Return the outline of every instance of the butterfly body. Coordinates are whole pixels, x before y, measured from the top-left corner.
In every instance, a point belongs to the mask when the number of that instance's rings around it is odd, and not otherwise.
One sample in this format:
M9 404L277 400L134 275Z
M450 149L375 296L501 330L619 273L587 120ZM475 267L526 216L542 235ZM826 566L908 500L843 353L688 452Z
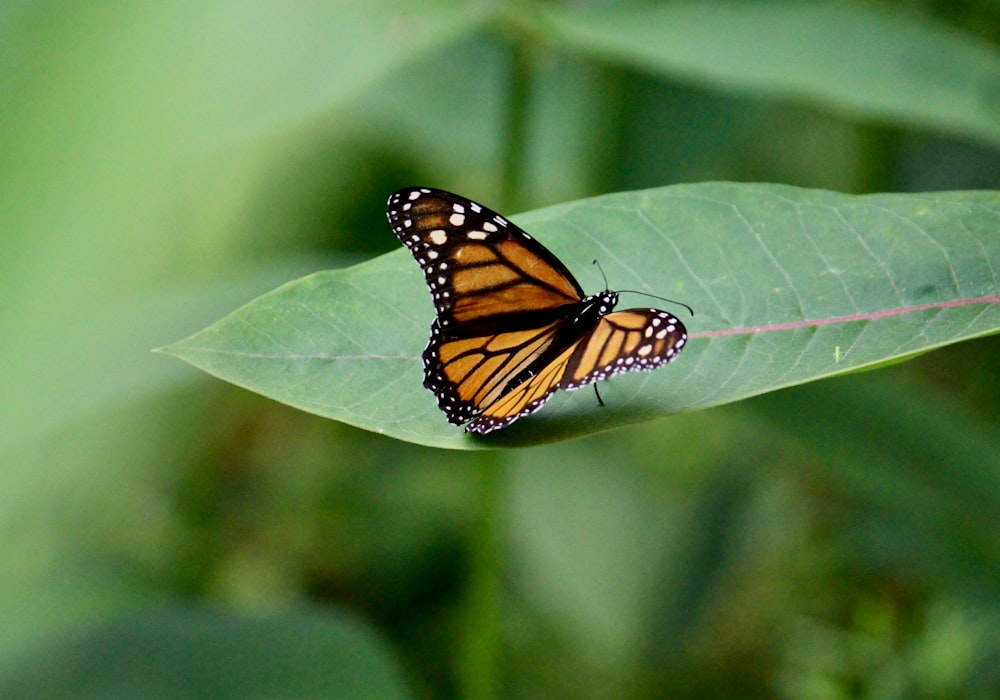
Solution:
M393 229L423 269L437 313L423 357L425 386L436 395L439 406L453 424L465 424L469 432L489 433L537 410L557 389L572 390L624 371L651 370L674 359L686 340L685 328L674 316L656 309L632 309L614 312L619 296L610 290L587 296L562 262L524 231L490 209L457 195L428 188L406 188L390 196L386 210Z

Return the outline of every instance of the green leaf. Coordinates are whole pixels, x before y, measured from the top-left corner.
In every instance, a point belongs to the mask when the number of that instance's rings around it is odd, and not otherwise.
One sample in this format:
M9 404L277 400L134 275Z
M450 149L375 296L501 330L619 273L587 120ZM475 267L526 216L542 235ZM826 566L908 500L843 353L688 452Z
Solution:
M575 6L554 10L546 17L555 40L590 54L609 57L656 73L727 88L811 101L879 120L887 119L920 127L932 127L1000 143L1000 52L988 43L923 17L907 16L845 2L784 3L780 2L674 2L670 3L606 4L585 8Z
M100 698L121 697L164 698L244 698L257 697L308 698L407 698L400 674L388 651L361 623L342 615L296 613L266 617L242 617L174 607L100 627L21 660L19 664L0 673L0 692L4 697L33 698Z
M769 391L863 368L1000 330L1000 192L975 192L855 196L775 185L707 183L609 195L548 208L515 218L565 262L588 291L600 290L603 282L590 261L599 259L613 287L655 293L693 305L697 316L686 321L691 338L678 360L657 372L621 374L600 386L606 407L600 408L591 392L559 392L539 414L484 439L473 438L445 421L431 394L422 388L420 356L434 312L419 269L404 249L342 271L321 272L291 283L254 301L201 332L166 349L209 373L302 409L412 442L456 448L521 445L570 437L674 413L723 404ZM625 294L621 307L649 304L643 297Z

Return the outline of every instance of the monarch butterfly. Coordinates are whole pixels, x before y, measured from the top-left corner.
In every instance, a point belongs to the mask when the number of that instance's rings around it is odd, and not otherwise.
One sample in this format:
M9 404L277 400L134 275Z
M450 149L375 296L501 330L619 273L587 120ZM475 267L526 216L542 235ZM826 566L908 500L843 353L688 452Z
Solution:
M557 389L572 390L627 370L652 370L674 359L688 338L683 324L669 313L655 309L635 309L613 312L619 293L607 290L588 297L562 262L527 233L492 210L460 196L431 188L404 188L391 195L387 204L387 216L395 234L409 249L424 272L437 311L423 355L424 386L434 393L449 421L475 433L487 434L539 409Z

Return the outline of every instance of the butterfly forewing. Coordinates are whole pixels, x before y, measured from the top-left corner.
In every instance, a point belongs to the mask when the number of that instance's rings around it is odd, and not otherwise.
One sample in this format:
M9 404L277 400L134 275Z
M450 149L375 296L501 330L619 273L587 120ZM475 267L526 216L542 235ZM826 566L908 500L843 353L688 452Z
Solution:
M427 188L406 188L390 196L387 208L389 220L395 233L410 250L423 270L434 301L441 327L451 333L462 333L451 326L467 323L485 326L495 319L517 313L549 310L581 300L583 292L571 274L558 259L521 229L494 211L453 194Z

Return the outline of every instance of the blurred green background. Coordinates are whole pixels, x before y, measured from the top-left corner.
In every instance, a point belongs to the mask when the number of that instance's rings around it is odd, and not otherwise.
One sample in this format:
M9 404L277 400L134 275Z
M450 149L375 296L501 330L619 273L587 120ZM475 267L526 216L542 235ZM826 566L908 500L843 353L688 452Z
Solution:
M887 111L784 83L764 70L756 82L727 78L694 52L682 70L644 65L565 28L596 8L613 35L618 8L660 11L669 3L554 4L439 1L67 3L21 0L0 8L0 411L0 697L577 697L984 698L1000 696L1000 350L996 336L941 350L889 369L809 385L734 405L541 448L489 453L444 452L415 447L310 416L224 384L152 350L193 333L254 296L308 272L351 264L399 247L384 218L385 197L400 186L419 184L453 189L508 213L605 192L701 180L769 181L855 193L1000 187L1000 139L955 117L928 118L924 103ZM767 32L792 8L872 29L864 59L878 67L903 37L933 36L935 49L999 60L1000 2L755 2L754 23L737 24L746 55L770 58ZM734 4L702 2L701 43L711 47ZM1000 110L1000 71L978 88L985 110ZM795 79L796 61L780 63Z

